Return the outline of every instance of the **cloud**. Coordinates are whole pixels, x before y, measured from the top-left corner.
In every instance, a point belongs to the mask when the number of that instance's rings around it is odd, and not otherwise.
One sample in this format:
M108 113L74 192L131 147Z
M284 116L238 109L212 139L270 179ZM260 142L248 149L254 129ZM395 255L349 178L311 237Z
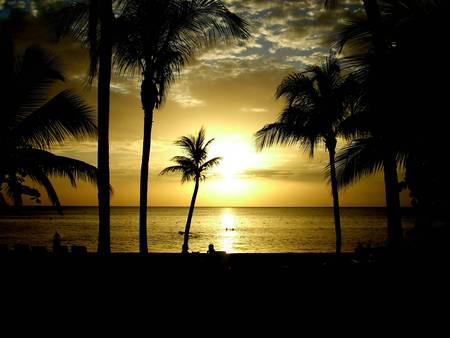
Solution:
M111 91L116 93L123 94L125 95L130 93L129 89L125 86L123 86L123 84L115 82L112 82L110 85L110 89Z
M244 172L241 176L242 178L253 179L259 179L282 180L287 181L310 182L320 182L324 180L323 166L318 166L314 163L313 165L301 166L299 168L285 169L281 169L277 168L273 169L251 169Z
M286 61L289 62L296 63L298 62L307 65L311 65L320 64L324 59L325 56L326 58L327 53L321 52L313 52L306 56L302 55L298 55L286 56Z
M246 107L244 107L239 110L246 113L261 113L269 111L267 110L269 109L263 108L258 108L254 107L252 108Z
M172 86L169 95L169 99L179 104L182 108L186 108L201 107L205 105L204 101L194 97L191 93L190 88L187 81L181 81Z
M293 57L297 56L299 61L291 60L299 65L311 64L317 60L313 53L319 52L325 53L328 48L330 36L338 24L343 21L354 12L361 8L361 1L353 0L341 1L341 5L336 10L324 10L323 1L313 0L287 0L283 1L269 0L249 0L244 2L235 0L227 1L231 8L250 22L253 36L253 41L257 41L263 55L262 60L270 54L277 59L284 58L289 52Z

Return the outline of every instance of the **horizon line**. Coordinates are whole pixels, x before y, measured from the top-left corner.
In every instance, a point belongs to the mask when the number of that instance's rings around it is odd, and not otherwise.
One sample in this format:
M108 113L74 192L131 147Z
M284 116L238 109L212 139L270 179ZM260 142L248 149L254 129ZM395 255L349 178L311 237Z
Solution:
M333 208L333 206L197 206L194 208L255 208ZM386 206L381 206L367 205L363 206L360 205L356 206L342 206L339 208L386 208ZM156 206L147 206L147 208L189 208L189 206L164 205L163 205ZM99 208L98 205L66 205L62 208L69 207ZM139 205L115 205L110 208L139 208ZM49 205L25 205L22 207L47 207L52 208L55 206ZM413 206L401 206L401 208L410 208Z

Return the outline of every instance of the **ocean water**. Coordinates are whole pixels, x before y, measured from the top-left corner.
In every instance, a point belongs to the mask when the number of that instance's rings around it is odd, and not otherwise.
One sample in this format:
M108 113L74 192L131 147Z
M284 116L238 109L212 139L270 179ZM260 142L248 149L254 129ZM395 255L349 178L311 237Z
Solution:
M209 244L213 243L216 249L230 253L242 253L255 252L266 253L289 252L333 252L335 247L335 238L332 208L196 208L192 222L189 246L191 251L205 252ZM6 244L10 247L17 243L46 246L50 247L53 234L57 231L62 237L62 245L82 245L87 247L89 251L97 251L98 222L97 207L66 207L63 216L58 215L51 208L28 208L22 215L0 215L0 244ZM344 251L353 251L359 242L375 245L383 244L386 240L386 225L385 210L381 208L342 208L341 216ZM179 232L184 230L188 208L166 207L153 207L148 209L148 235L150 252L180 252L183 238ZM112 207L111 212L111 248L113 252L138 252L138 207ZM411 228L413 223L412 217L406 215L403 220L405 229Z

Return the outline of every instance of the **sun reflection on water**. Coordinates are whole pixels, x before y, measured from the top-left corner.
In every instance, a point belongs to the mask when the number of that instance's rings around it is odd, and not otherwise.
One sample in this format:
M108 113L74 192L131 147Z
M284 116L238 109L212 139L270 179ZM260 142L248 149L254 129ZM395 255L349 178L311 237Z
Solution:
M220 250L225 251L228 253L233 252L234 244L236 241L238 236L235 227L235 217L231 209L225 209L223 215L222 213L221 222L220 245Z

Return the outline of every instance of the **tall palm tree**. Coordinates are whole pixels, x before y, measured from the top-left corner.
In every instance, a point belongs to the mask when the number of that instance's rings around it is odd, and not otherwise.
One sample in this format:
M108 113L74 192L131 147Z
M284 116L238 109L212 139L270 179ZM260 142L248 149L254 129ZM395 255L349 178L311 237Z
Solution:
M110 254L110 179L109 156L109 126L110 104L110 91L113 37L113 0L91 0L74 2L58 10L56 30L61 36L70 33L84 44L88 50L90 55L89 78L90 83L98 75L98 89L97 93L98 111L98 195L99 217L98 252L104 254Z
M352 77L344 77L341 73L338 59L332 53L321 66L308 66L304 72L292 74L285 78L278 88L276 94L276 98L285 97L288 101L277 122L265 126L256 133L257 146L261 149L277 144L288 145L299 145L309 152L312 158L316 147L320 143L324 143L329 155L329 175L331 183L336 237L336 253L340 254L342 244L338 189L335 164L337 137L345 134L342 124L344 120L350 113L352 105L352 97L355 87Z
M449 2L419 0L410 2L380 1L382 5L380 13L380 30L383 34L384 47L376 49L372 31L366 17L349 23L337 36L336 46L342 48L349 44L363 44L368 47L365 53L349 57L347 63L353 67L353 75L359 78L368 109L362 110L361 120L365 120L366 137L357 139L339 156L340 168L340 179L343 184L349 184L368 174L379 171L384 172L388 226L388 243L392 246L397 246L402 242L403 234L400 209L399 186L397 167L401 166L407 170L412 158L417 160L419 153L423 163L428 162L426 153L430 154L430 149L441 147L442 152L447 150L443 116L441 112L445 96L444 87L432 85L448 75L448 70L444 67L437 72L427 71L414 72L418 65L443 64L447 61L441 57L443 50L441 44L445 39L444 34L445 16L448 12ZM427 116L423 117L426 110Z
M144 113L144 122L143 145L140 180L139 249L141 253L148 253L147 232L148 178L153 117L154 111L162 106L169 87L177 76L200 48L213 44L219 39L227 41L234 41L248 37L247 23L242 19L229 11L223 2L219 0L126 0L119 11L121 15L117 19L117 35L118 39L114 61L122 73L137 73L142 75L141 94L141 100Z
M48 176L56 176L67 177L74 187L78 178L92 183L97 183L97 169L87 163L67 157L55 155L49 152L54 145L61 144L69 138L81 139L96 135L97 129L92 114L92 110L78 97L69 90L65 90L48 99L49 91L52 85L57 81L65 80L62 74L57 68L55 59L48 56L37 47L29 47L21 58L6 57L2 60L14 60L12 64L0 64L2 76L0 80L1 84L0 99L2 103L0 118L0 144L2 160L0 167L0 179L1 189L19 206L22 202L22 195L28 195L39 201L40 192L23 184L26 178L40 185L45 189L50 200L61 213L61 205L56 192ZM1 48L4 53L9 48Z
M188 245L191 223L200 182L200 181L205 180L207 171L218 165L222 158L218 157L207 160L208 148L214 140L213 138L206 142L205 141L205 130L202 126L197 136L183 136L174 143L181 147L185 152L185 156L176 156L171 160L177 163L177 165L165 168L160 174L163 175L171 173L180 173L182 176L181 180L182 184L193 180L195 184L193 195L191 201L185 229L184 236L184 241L182 247L182 253L188 253L189 247Z
M100 35L99 39L98 64L98 150L98 190L99 222L98 253L109 254L111 250L110 245L110 178L109 155L109 127L110 105L110 88L111 76L112 54L112 23L113 17L112 0L104 0L98 1L99 11L99 29ZM90 61L95 60L95 55Z
M361 149L373 149L374 144L378 144L383 159L381 163L384 174L386 201L388 236L388 241L391 246L397 246L402 240L403 236L400 205L399 184L397 169L398 162L394 144L396 142L394 122L396 114L394 110L386 106L385 102L390 102L389 97L396 92L395 88L387 89L394 82L389 80L392 69L390 65L390 50L392 46L388 41L387 35L388 31L383 23L383 13L380 4L384 5L384 1L374 0L363 0L365 12L365 17L355 19L347 23L345 27L335 35L333 45L340 51L347 45L352 44L359 47L367 48L367 52L361 55L352 55L346 60L347 66L354 69L354 75L361 84L361 88L364 93L366 103L364 128L362 128L366 134L370 133L374 138L365 141L357 140L349 149L348 154L359 154L355 149L355 145L373 145ZM347 172L338 174L342 177L341 183L350 184L362 175L356 175L353 179L349 178L351 172L356 173L356 168L348 168ZM341 169L345 170L343 163L351 164L358 163L355 159L346 162L343 155L339 156ZM371 172L376 171L379 163L378 159L374 160ZM334 6L339 1L325 1L325 6ZM370 160L371 156L362 156ZM366 169L361 173L368 173Z

